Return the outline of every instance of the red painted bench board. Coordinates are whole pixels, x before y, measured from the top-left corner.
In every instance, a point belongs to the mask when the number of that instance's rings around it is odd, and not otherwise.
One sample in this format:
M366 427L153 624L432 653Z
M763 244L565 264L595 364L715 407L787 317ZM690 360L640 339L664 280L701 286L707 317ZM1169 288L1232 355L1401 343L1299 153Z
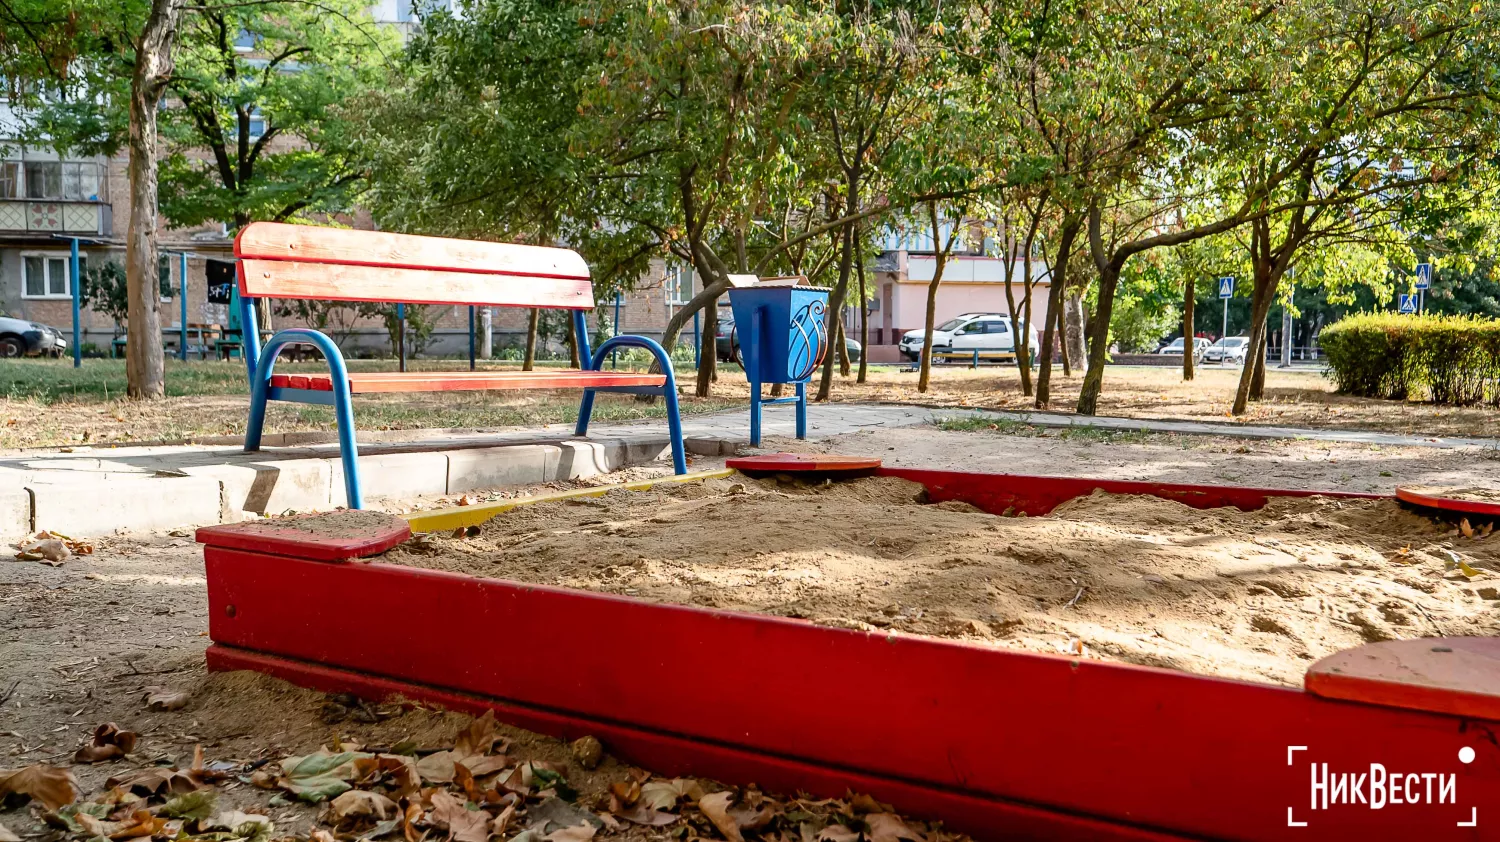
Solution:
M568 369L546 369L530 371L426 372L351 372L348 376L350 391L355 394L370 393L427 391L550 389L625 386L661 386L665 381L664 375L630 371L595 371ZM332 377L324 374L306 375L272 375L271 387L299 388L320 391L333 391Z
M267 222L257 222L242 229L236 238L235 251L238 257L382 267L397 267L563 279L589 280L590 272L582 258L571 250L536 246Z

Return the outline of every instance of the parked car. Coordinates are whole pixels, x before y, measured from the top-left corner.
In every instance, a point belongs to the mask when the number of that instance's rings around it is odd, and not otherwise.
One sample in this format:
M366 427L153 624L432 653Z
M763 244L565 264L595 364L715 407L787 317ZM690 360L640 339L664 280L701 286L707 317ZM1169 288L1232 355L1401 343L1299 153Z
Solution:
M992 313L970 313L948 320L934 328L932 346L935 351L948 352L988 351L995 352L1014 352L1016 332L1008 316ZM903 356L915 363L920 360L925 330L914 330L904 333L899 346ZM1031 333L1029 346L1034 349L1040 346L1034 328Z
M16 318L0 317L0 357L13 358L27 356L61 356L69 347L60 330L46 325Z
M1214 362L1240 364L1245 362L1248 351L1248 337L1238 336L1234 337L1223 337L1219 341L1212 343L1204 353L1203 358L1204 362Z
M718 319L715 335L715 347L717 358L723 362L734 362L742 364L738 337L733 316L721 312ZM862 347L860 343L846 336L845 343L850 362L858 362L862 354Z
M1163 355L1174 355L1179 356L1183 355L1186 346L1183 337L1178 337L1158 350L1157 353ZM1194 359L1201 359L1212 343L1208 339L1196 336L1193 340L1194 348Z

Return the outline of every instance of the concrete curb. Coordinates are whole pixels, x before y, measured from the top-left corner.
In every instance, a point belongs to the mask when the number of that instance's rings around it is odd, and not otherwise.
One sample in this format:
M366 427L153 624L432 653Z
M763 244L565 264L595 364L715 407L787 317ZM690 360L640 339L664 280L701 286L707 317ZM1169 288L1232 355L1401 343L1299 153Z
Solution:
M165 473L126 462L77 458L64 467L47 470L5 470L0 489L0 540L10 544L41 528L77 537L101 536L129 530L143 531L241 521L248 513L261 514L329 510L346 505L342 467L335 448L293 448L240 455L229 461L223 453ZM667 458L671 450L667 435L629 434L605 438L419 451L409 447L362 454L360 464L367 500L462 493L479 489L581 479ZM702 455L733 454L736 444L710 436L697 436L687 441L689 452Z

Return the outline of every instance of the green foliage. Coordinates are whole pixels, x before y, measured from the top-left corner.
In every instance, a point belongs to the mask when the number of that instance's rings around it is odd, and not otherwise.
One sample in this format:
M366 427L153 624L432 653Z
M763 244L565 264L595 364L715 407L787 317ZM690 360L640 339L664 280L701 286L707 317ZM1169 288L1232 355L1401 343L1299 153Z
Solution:
M1450 405L1486 404L1500 407L1500 321L1478 317L1433 315L1416 316L1387 313L1369 313L1348 317L1324 329L1319 340L1328 358L1331 376L1341 392L1366 397L1421 400Z
M118 327L125 322L128 314L128 295L125 269L113 260L96 265L90 264L82 274L80 288L80 304L110 317Z

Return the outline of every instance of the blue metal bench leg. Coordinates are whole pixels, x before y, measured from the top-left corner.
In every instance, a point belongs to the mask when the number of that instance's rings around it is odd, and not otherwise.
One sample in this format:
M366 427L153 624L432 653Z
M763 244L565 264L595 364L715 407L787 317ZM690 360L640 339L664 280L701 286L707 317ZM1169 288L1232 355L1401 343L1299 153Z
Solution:
M331 339L320 332L302 329L291 329L275 334L255 355L254 369L251 375L251 403L245 443L246 452L254 452L260 449L267 404L271 396L271 380L277 355L285 345L297 343L310 344L319 349L328 364L333 390L333 399L348 508L363 509L363 500L358 468L358 453L347 369L341 353ZM247 354L247 365L251 355Z
M629 335L623 335L609 338L594 352L588 362L589 370L600 371L603 363L614 350L620 347L643 347L656 357L666 380L660 388L644 388L636 393L658 394L663 397L666 410L675 474L687 474L686 455L674 372L670 357L662 346L651 338ZM595 389L586 389L580 405L579 417L575 429L575 434L581 436L587 434L594 398Z
M581 401L578 417L575 428L575 435L586 436L590 422L592 409L596 392L592 389L585 389Z

